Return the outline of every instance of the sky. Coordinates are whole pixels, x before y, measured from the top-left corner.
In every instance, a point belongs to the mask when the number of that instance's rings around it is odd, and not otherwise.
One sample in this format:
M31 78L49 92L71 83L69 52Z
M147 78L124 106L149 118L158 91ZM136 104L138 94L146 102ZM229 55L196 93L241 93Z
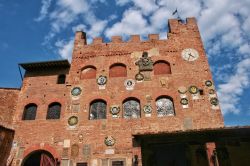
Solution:
M106 42L110 41L111 36L118 35L122 36L124 40L127 40L131 34L140 34L143 39L146 39L148 34L156 33L160 34L160 38L167 39L167 20L178 16L172 14L177 8L179 16L184 20L188 17L196 17L202 38L211 68L226 126L239 125L250 125L250 31L250 0L140 0L37 0L33 1L27 0L0 0L0 87L21 87L21 79L18 68L18 63L41 61L68 59L70 60L73 46L74 32L81 29L87 33L88 43L91 43L94 37L103 37Z

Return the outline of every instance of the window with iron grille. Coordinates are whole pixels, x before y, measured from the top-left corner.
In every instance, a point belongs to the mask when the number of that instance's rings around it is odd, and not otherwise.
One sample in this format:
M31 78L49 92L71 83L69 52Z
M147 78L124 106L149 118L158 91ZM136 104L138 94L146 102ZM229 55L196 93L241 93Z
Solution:
M131 118L139 118L140 116L140 103L138 99L130 98L132 99L128 99L123 102L123 114L124 118L130 119Z
M101 100L96 100L92 102L91 101L90 108L90 117L89 115L90 120L97 119L106 119L106 109L107 105L105 101Z
M61 104L59 103L51 103L48 108L47 115L46 119L60 119L61 108Z
M167 97L161 97L157 99L156 102L157 113L158 117L166 116L170 116L175 114L173 102L171 98Z
M22 120L35 120L36 116L37 106L36 104L29 104L25 106L23 113Z

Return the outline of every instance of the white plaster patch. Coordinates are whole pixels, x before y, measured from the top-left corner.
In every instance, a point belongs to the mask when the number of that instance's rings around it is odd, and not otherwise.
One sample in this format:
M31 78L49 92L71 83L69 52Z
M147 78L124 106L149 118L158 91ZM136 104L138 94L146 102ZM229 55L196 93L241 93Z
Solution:
M69 148L70 146L70 140L69 139L65 139L63 143L63 147L65 148Z
M105 152L105 154L114 154L115 153L114 149L106 149Z

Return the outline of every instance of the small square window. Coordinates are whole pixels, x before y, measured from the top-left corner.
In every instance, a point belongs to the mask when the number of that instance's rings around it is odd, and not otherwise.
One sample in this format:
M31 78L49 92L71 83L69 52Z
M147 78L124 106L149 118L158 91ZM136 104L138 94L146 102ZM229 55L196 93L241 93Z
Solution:
M200 95L204 95L204 93L203 89L199 89L199 91Z
M87 165L86 161L85 163L77 163L76 166L87 166Z
M124 166L124 161L112 161L112 166Z
M57 80L57 84L65 84L66 76L67 75L62 74L60 75L59 75Z

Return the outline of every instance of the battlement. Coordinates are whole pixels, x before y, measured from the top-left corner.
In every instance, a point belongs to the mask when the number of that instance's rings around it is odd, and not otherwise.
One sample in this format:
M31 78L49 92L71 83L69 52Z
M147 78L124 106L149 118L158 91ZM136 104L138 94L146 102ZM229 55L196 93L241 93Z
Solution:
M191 31L195 32L199 32L198 29L197 23L195 18L187 18L186 21L184 21L177 19L169 19L168 22L168 32L166 32L167 34L168 39L177 34L181 34L190 33ZM111 38L110 44L115 43L136 43L150 41L159 41L160 39L159 34L148 34L148 40L141 40L143 39L139 36L141 35L131 35L129 39L130 40L123 40L122 36L112 36ZM100 37L94 38L92 43L88 44L87 43L86 33L81 31L77 31L75 35L75 46L79 45L77 44L90 45L106 44L105 43L102 37Z

